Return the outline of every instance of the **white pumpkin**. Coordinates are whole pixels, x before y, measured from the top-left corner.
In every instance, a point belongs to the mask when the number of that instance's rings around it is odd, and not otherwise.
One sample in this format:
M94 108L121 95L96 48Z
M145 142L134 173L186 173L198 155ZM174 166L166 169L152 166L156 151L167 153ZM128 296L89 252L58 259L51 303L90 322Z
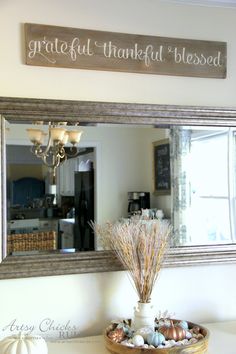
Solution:
M47 354L48 350L47 345L45 341L41 336L35 335L29 336L31 335L25 335L19 334L21 335L12 336L4 338L0 343L0 353L3 354Z

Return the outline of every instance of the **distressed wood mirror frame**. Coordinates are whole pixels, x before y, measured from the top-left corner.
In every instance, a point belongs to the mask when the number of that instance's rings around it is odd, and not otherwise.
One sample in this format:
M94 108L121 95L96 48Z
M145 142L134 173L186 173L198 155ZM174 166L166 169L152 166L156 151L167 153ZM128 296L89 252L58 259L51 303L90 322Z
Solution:
M60 121L65 120L71 123L76 121L90 123L149 124L159 126L180 125L236 126L236 108L224 108L143 104L117 103L59 100L0 97L0 108L1 122L0 167L1 171L0 178L0 199L1 203L0 214L0 228L1 232L0 243L0 279L5 279L38 276L47 276L124 270L111 251L83 252L64 254L59 253L45 254L34 256L12 256L6 257L6 173L5 148L5 120L17 122L24 121L48 120ZM236 244L202 246L193 246L173 248L169 251L164 264L165 267L187 266L206 264L232 263L236 261Z

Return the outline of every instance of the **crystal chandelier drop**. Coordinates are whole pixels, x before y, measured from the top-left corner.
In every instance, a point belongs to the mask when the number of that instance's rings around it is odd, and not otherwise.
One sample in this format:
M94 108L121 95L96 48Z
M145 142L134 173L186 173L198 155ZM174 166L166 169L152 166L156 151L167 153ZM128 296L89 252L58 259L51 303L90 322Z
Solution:
M66 130L67 126L67 122L48 122L48 130L47 134L44 130L37 128L33 128L27 129L28 134L29 138L33 145L32 144L31 150L34 155L42 160L45 165L51 170L54 178L55 178L56 174L56 168L64 161L69 157L75 157L78 152L77 145L80 140L82 132L81 130ZM68 143L72 144L69 149L65 149L65 145ZM39 126L43 122L37 122L36 125ZM45 145L44 140L47 136L47 141Z

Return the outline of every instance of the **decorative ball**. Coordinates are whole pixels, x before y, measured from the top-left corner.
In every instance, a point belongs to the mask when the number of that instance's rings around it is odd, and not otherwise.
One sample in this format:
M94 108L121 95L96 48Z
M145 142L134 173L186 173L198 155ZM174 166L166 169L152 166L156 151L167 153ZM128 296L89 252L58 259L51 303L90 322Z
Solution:
M42 337L37 335L32 335L34 336L20 334L20 335L13 336L7 337L0 341L0 353L3 354L47 354L48 350L47 345L45 341Z
M183 328L178 324L173 324L173 322L172 320L170 326L163 326L159 328L159 331L164 335L165 339L169 340L172 339L176 341L182 340L186 338L186 330Z
M148 334L147 338L147 342L149 345L153 345L154 347L158 347L158 345L162 344L165 340L165 338L163 334L158 332L152 332Z
M136 346L139 347L144 345L144 338L140 335L136 334L132 339L132 343Z

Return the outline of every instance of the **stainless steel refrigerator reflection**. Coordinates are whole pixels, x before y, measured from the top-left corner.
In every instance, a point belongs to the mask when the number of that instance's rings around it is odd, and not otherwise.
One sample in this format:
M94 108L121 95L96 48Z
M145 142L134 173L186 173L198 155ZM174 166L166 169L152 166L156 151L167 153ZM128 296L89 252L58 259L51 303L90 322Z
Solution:
M74 247L81 251L87 251L94 250L94 234L92 229L89 224L90 221L94 221L94 171L93 169L89 171L85 171L75 172L75 232Z

